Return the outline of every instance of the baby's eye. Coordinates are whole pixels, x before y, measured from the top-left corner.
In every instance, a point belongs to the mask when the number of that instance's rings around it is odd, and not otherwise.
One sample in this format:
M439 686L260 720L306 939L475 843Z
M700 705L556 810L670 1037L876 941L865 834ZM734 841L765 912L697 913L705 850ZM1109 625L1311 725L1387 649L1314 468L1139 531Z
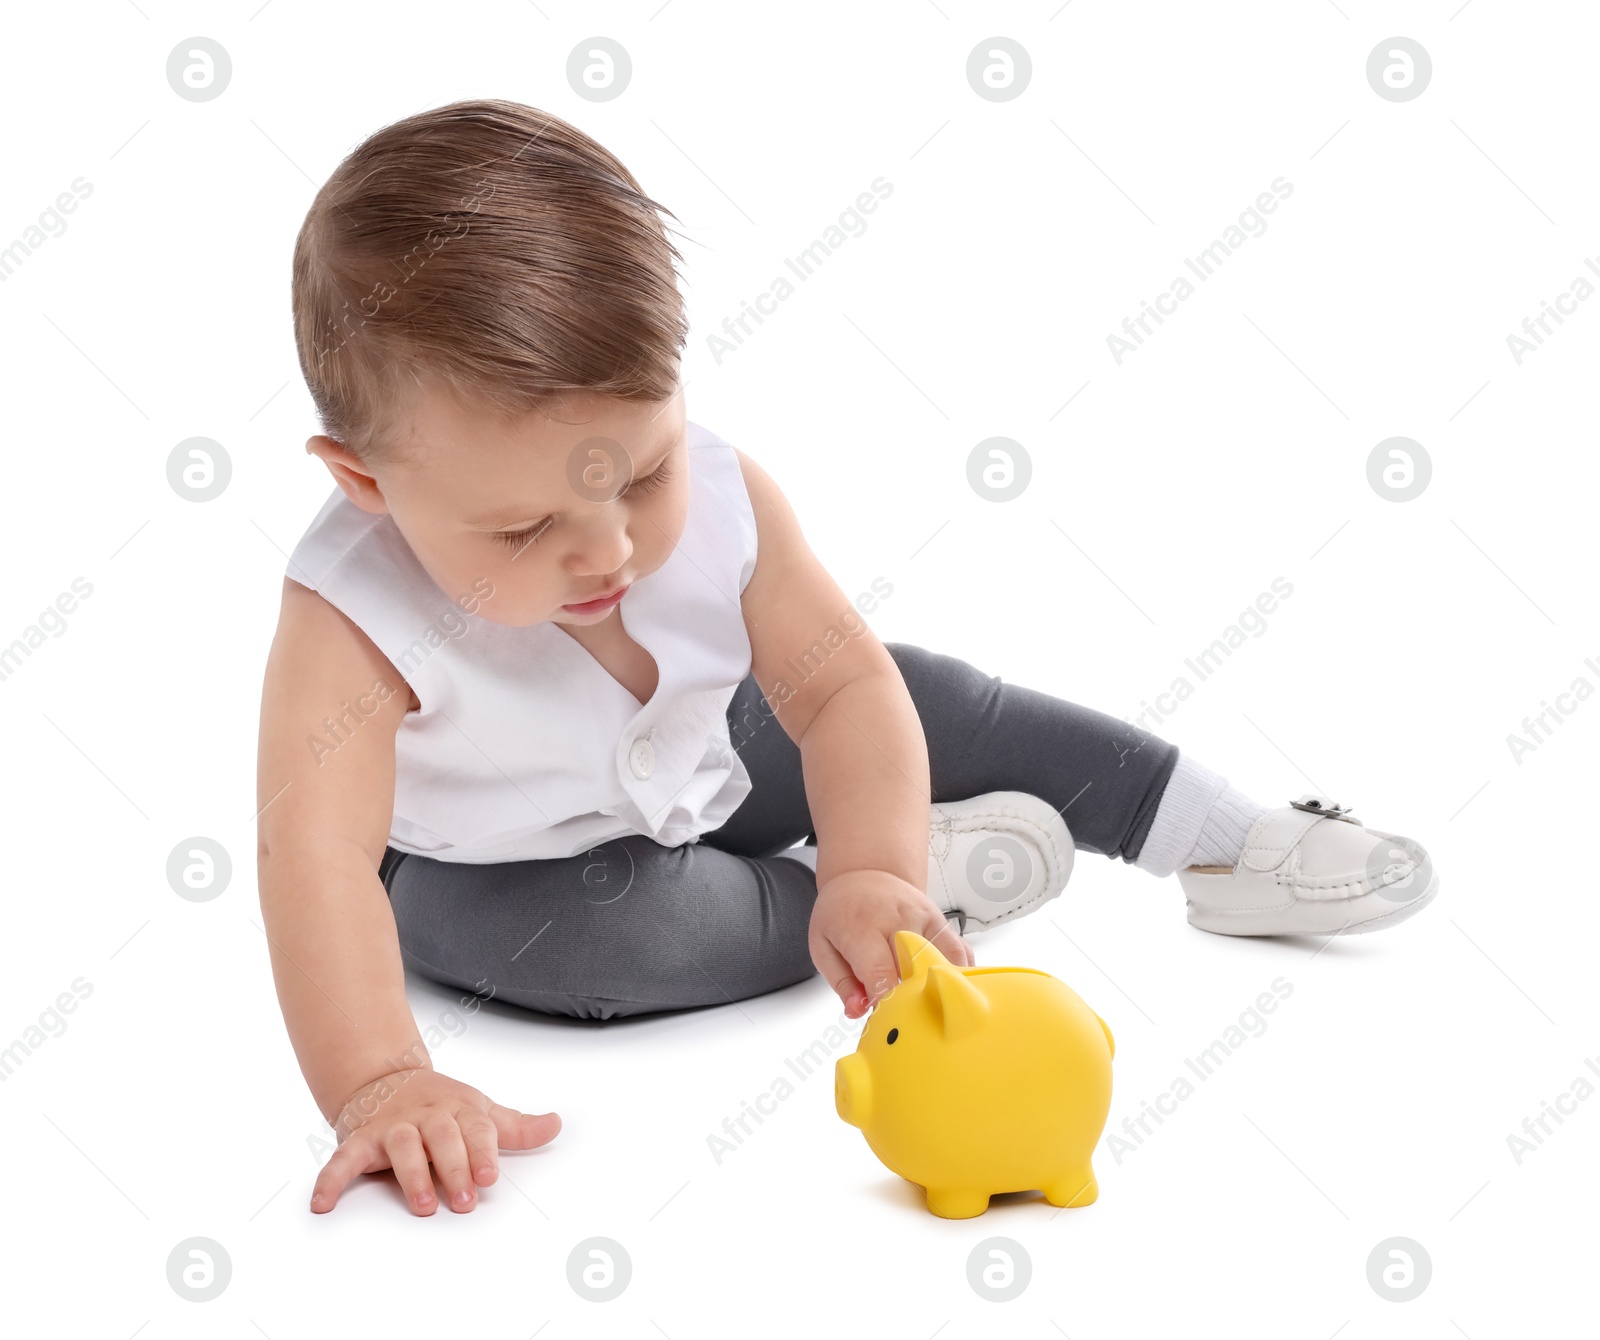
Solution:
M546 519L520 531L496 531L491 533L494 540L518 552L536 542L553 522L553 518ZM650 475L637 480L624 491L627 495L648 494L660 488L671 476L670 463L665 463Z
M492 533L495 540L504 544L518 551L527 546L534 544L552 523L547 519L520 531L497 531Z
M659 488L670 478L671 473L670 458L659 467L650 475L636 481L625 491L629 494L648 494Z

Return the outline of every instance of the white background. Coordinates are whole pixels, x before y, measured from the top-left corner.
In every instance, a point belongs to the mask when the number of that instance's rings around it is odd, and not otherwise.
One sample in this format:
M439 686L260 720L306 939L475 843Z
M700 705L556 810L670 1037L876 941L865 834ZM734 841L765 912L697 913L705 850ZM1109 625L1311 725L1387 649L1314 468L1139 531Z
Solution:
M446 1331L486 1336L980 1335L1511 1336L1594 1327L1592 1196L1600 1101L1587 1100L1518 1164L1506 1140L1600 1056L1592 973L1595 698L1518 764L1506 738L1600 656L1592 599L1595 474L1591 378L1600 303L1586 303L1518 366L1505 340L1600 255L1600 204L1592 178L1596 23L1579 3L981 4L357 4L177 5L145 0L9 11L0 246L19 236L81 175L94 193L0 284L8 479L0 642L10 642L80 576L94 592L0 687L9 864L0 1046L20 1038L79 977L93 993L3 1078L11 1309L32 1308L60 1335L335 1336ZM1076 987L1116 1030L1114 1131L1280 976L1294 988L1277 1013L1131 1155L1099 1149L1100 1202L1064 1212L1019 1192L972 1221L939 1221L833 1112L830 1060L719 1166L706 1139L841 1017L821 979L731 1007L591 1027L492 1005L465 1017L451 991L412 981L418 1023L449 1022L435 1064L523 1111L560 1111L566 1129L540 1151L511 1155L473 1213L412 1217L389 1176L362 1178L326 1217L307 1210L322 1127L279 1019L253 880L257 698L286 556L331 484L302 446L316 428L290 340L289 252L315 188L363 136L411 112L473 96L509 96L566 117L616 151L686 234L689 413L769 468L844 590L891 581L874 632L961 656L990 673L1130 717L1279 576L1295 588L1268 623L1158 729L1266 805L1317 789L1428 845L1443 879L1439 900L1398 929L1334 942L1233 940L1189 928L1178 883L1084 854L1059 901L973 943L980 963L1043 967ZM706 340L881 175L894 194L747 343L718 364ZM1280 176L1294 191L1254 236L1120 367L1105 341ZM634 80L616 100L587 102L565 82L568 52L598 33L628 48ZM615 1302L580 1300L565 1278L568 1251L594 1234L624 1244L634 1277ZM167 885L167 854L194 834L220 841L235 863L223 896L191 904ZM1011 102L984 101L965 82L968 53L998 33L1029 50L1033 81ZM173 446L199 434L226 446L234 477L215 502L180 499L164 473ZM988 503L965 482L972 447L997 434L1024 445L1034 477L1014 502ZM1367 53L1394 34L1422 43L1435 68L1420 98L1390 103L1367 84ZM197 34L228 49L233 81L213 102L185 102L166 83L168 53ZM1434 1277L1415 1302L1381 1299L1366 1280L1368 1252L1394 1234L1424 1245ZM1365 475L1373 446L1401 434L1425 446L1434 478L1413 502L1380 498ZM233 1280L214 1302L185 1301L167 1283L168 1253L194 1235L225 1247ZM1015 1301L988 1302L967 1283L968 1254L993 1235L1021 1245L1033 1279Z

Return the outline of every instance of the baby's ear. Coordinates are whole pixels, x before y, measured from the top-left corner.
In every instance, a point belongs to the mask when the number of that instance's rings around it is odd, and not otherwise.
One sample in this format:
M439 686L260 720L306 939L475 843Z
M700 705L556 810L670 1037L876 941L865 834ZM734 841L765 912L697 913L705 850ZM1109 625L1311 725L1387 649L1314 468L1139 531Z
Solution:
M314 435L307 440L306 452L321 458L336 482L350 500L362 509L375 514L383 514L389 511L381 490L368 466L335 439L325 435Z

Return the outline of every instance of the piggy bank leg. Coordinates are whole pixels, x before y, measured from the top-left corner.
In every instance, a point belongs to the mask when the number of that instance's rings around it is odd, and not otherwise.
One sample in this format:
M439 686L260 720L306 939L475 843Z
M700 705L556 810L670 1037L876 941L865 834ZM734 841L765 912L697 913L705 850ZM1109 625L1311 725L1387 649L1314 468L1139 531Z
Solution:
M984 1213L988 1207L990 1196L988 1192L963 1189L928 1187L926 1191L928 1207L933 1213L941 1217L956 1219L973 1217Z
M1046 1200L1053 1205L1064 1207L1081 1207L1094 1203L1098 1197L1098 1187L1092 1168L1086 1164L1081 1170L1057 1180L1043 1189Z

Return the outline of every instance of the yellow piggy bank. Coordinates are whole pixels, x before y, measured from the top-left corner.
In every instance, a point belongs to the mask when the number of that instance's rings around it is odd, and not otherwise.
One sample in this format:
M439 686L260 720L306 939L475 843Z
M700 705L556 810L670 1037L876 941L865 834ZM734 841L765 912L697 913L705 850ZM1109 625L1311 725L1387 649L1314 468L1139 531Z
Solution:
M873 1153L893 1172L924 1187L929 1210L945 1218L968 1218L984 1213L993 1194L1039 1189L1053 1206L1085 1206L1099 1195L1090 1160L1109 1111L1114 1043L1110 1028L1070 987L1045 971L1018 967L955 967L924 937L902 929L894 938L901 980L876 1006L853 1053L836 1061L835 1105L840 1118L861 1129Z

